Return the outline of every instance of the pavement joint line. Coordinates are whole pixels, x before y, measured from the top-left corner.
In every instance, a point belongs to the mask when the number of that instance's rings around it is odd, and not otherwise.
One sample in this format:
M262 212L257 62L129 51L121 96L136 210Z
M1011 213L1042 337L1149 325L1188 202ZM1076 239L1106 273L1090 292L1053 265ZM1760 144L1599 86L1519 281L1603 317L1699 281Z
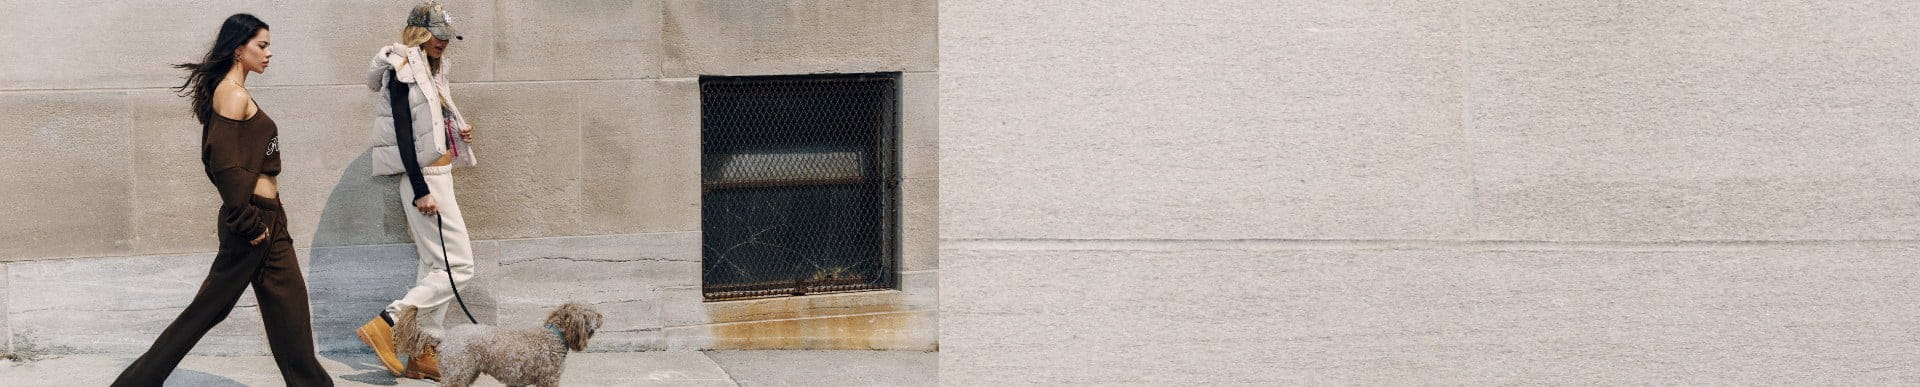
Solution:
M739 386L740 384L738 380L733 376L731 371L725 366L720 364L718 360L712 357L711 351L697 351L710 362L713 363L716 368L721 370L721 374L726 376L726 381L735 386Z

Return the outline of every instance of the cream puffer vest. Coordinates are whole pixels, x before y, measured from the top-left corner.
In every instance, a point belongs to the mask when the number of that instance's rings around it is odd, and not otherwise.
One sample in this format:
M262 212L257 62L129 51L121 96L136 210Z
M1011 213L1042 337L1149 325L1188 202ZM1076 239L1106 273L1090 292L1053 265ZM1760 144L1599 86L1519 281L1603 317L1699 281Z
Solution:
M423 168L448 153L448 135L443 111L451 112L455 129L465 127L466 121L448 93L447 71L451 64L443 57L439 74L432 74L422 49L394 44L380 49L373 57L368 75L367 84L376 97L373 130L374 144L370 152L372 174L378 176L401 174L405 172L397 144L390 96L386 86L391 69L400 82L408 84L409 94L408 101L412 115L412 132L417 159ZM457 136L451 136L460 151L452 164L456 167L469 167L477 164L472 147Z

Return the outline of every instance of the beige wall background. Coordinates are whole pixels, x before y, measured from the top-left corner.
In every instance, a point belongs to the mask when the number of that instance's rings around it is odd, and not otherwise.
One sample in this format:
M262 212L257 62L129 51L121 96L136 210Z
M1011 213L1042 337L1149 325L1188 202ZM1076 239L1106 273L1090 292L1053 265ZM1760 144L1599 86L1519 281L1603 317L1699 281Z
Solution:
M446 1L465 39L448 49L455 97L476 128L480 166L456 172L458 195L476 243L479 280L464 290L483 322L529 323L565 300L595 303L611 321L596 350L698 349L735 347L920 349L934 347L937 259L936 7L932 0L874 1L824 0ZM357 350L352 330L412 282L415 262L394 178L367 174L374 98L362 83L373 51L395 40L413 1L77 1L27 0L0 4L0 139L0 286L1 328L12 351L125 353L141 351L190 299L216 249L213 218L219 202L199 166L196 122L174 90L184 73L167 65L200 59L227 14L251 12L271 25L275 58L271 71L248 80L257 102L279 122L285 158L280 187L307 276L322 351ZM900 291L766 305L700 302L699 75L899 72L903 73L903 287ZM263 354L266 350L251 295L195 351L204 354ZM814 304L867 304L860 321ZM731 311L755 308L790 311L785 317L749 316ZM797 340L770 344L753 340L749 331Z
M585 293L626 319L607 339L608 349L698 349L736 341L724 333L754 327L698 299L697 93L695 75L905 71L906 288L897 294L820 302L881 307L884 324L851 325L887 338L861 344L907 348L941 345L942 383L1645 383L1914 383L1920 344L1914 233L1918 228L1914 86L1920 14L1900 2L1574 3L1431 1L1294 2L662 1L450 2L468 38L453 48L455 89L481 130L484 165L458 177L490 281L475 286L483 320L516 320L560 298ZM0 2L0 157L7 183L0 186L0 296L11 348L82 352L138 351L186 301L211 256L213 196L194 162L193 125L167 63L193 60L227 12L255 12L274 26L276 67L250 84L289 138L283 188L314 289L322 349L350 349L350 321L396 292L410 265L393 180L364 176L369 97L356 83L373 48L392 39L408 1ZM260 353L256 312L250 298L200 346L201 353ZM849 318L799 314L783 330L832 332Z
M956 385L1015 383L1284 384L1538 383L1867 384L1920 382L1913 360L1920 351L1920 260L1920 131L1915 131L1920 11L1905 2L1141 1L976 1L940 2L943 231L942 383Z

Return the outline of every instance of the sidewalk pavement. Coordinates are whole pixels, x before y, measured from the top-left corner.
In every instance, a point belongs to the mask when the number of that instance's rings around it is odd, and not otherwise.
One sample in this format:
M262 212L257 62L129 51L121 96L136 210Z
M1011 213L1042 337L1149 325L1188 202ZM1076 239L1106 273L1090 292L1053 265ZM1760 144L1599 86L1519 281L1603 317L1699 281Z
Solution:
M568 386L628 386L649 385L696 386L923 386L936 384L938 353L903 351L660 351L632 353L570 353L561 384ZM108 385L135 355L60 355L19 363L0 360L0 386L49 386ZM271 356L218 357L212 356L189 356L165 383L169 386L277 386L282 384ZM394 378L378 366L370 353L324 353L320 359L340 386L433 386L430 381ZM500 383L483 375L475 385L500 387Z

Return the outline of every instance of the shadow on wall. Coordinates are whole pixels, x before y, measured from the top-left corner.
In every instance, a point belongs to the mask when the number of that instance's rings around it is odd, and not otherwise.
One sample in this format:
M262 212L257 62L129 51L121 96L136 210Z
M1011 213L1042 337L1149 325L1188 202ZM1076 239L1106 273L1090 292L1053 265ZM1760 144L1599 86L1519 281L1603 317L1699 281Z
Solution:
M407 234L406 219L397 198L399 194L398 176L370 176L370 151L363 151L342 173L323 207L320 221L311 241L311 247L318 248L412 243Z
M370 152L362 152L342 173L323 207L309 254L307 279L318 349L323 355L361 370L380 370L380 365L369 363L370 357L350 355L369 352L356 336L355 329L377 315L389 302L402 296L415 283L419 262L417 249L409 237L405 214L399 200L398 176L370 176ZM470 304L481 303L492 304L492 298L482 292L464 292ZM493 314L476 312L486 323Z
M362 152L342 173L323 207L309 253L307 278L317 349L323 353L362 348L354 331L410 286L417 266L414 247L407 243L405 218L396 199L398 189L392 176L370 176L370 152ZM365 357L329 356L356 368L379 368L379 364L365 364Z

